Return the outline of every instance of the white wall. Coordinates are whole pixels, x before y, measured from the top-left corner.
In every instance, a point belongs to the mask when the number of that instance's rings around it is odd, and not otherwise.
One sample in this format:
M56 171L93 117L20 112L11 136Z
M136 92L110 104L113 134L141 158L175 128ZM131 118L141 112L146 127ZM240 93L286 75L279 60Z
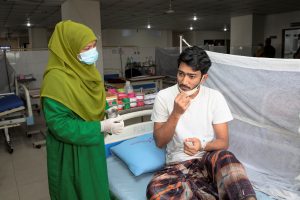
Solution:
M230 39L230 34L229 32L219 31L196 31L196 38L197 36L196 43L198 45L204 45L204 40L214 40L219 39L221 40Z
M227 38L225 39L230 39L230 33L228 32L225 33L224 31L187 31L182 33L176 32L174 32L173 36L175 40L174 43L173 41L174 46L179 46L179 35L183 35L183 36L189 44L193 46L193 45L202 46L204 45L204 40L214 40L219 39L221 40Z
M265 16L257 15L253 15L253 26L252 35L253 33L252 42L252 46L258 46L259 42L260 43L264 44L265 39L264 36L264 28L262 27L265 27Z
M48 41L48 33L47 29L43 28L30 28L29 31L29 44L32 49L47 49Z
M168 47L172 46L172 31L139 30L138 32L135 30L131 30L123 32L120 30L102 30L102 37L103 45L106 46L103 50L103 56L104 68L115 68L120 71L122 62L123 68L126 64L127 55L133 56L136 61L141 62L145 61L146 57L152 56L153 61L155 58L155 47ZM231 38L235 44L256 45L255 41L261 40L261 34L264 34L263 38L273 35L277 36L277 38L272 40L272 43L276 49L276 57L281 57L282 29L290 28L290 22L300 22L300 11L295 12L285 13L273 15L269 15L259 19L254 17L254 29L258 29L261 31L250 37L249 31L250 33L251 28L247 27L250 23L251 19L250 15L245 17L248 23L244 24L243 20L233 18L233 22L237 26L233 27ZM32 51L8 52L8 59L18 73L26 74L33 73L37 80L29 86L33 87L39 87L41 82L43 73L48 60L48 51ZM191 37L193 42L188 41L192 46L194 41L197 45L203 40L222 36L223 32L205 31L197 31L189 36ZM119 52L119 47L122 47L121 58ZM176 37L173 41L177 41Z
M19 38L10 38L8 39L0 38L0 46L9 46L13 49L15 49L19 48L20 44L19 43Z
M290 27L290 23L295 22L300 22L300 10L293 12L276 14L263 16L255 15L250 15L235 17L231 17L231 53L234 54L247 55L251 56L251 47L255 47L259 43L264 43L266 38L272 36L276 36L276 38L272 40L272 45L276 48L276 53L275 57L280 58L282 49L282 29L294 28Z
M132 57L134 62L139 62L143 65L145 62L150 60L154 62L155 60L155 47L104 47L103 50L103 55L104 61L103 59L104 67L104 74L118 74L121 76L125 74L125 67L127 63L127 58L131 58Z
M98 39L97 42L97 48L100 53L98 61L97 60L96 65L102 75L103 73L103 69L102 48L101 25L100 6L100 1L88 0L68 0L63 3L61 7L62 13L62 19L65 20L69 20L67 19L73 20L77 22L85 24L93 30Z
M104 29L106 30L102 30L102 38L103 46L110 47L130 46L145 47L168 47L172 46L172 32L170 31L151 30L137 29L138 30L130 29Z
M300 10L293 12L285 13L270 15L266 16L265 19L264 38L271 36L275 36L277 37L276 39L272 39L272 44L276 49L276 57L281 57L282 39L282 29L292 28L294 27L290 27L290 23L295 22L300 22Z
M42 50L40 51L13 51L7 52L7 57L9 62L16 72L17 75L22 74L26 75L27 74L33 74L34 78L37 80L32 82L27 85L30 89L39 88L41 87L41 83L43 78L43 74L47 65L48 59L48 54L49 54L48 50Z
M107 30L102 30L103 56L104 74L112 74L117 73L124 76L125 72L125 68L127 61L127 57L131 58L132 56L134 62L139 62L142 64L150 58L154 63L155 59L155 47L172 47L172 31L167 31L140 29L136 30L130 29L105 29Z
M230 30L231 34L230 39L230 53L233 54L251 56L252 54L252 39L253 19L253 15L245 15L247 16L243 16L233 17L231 19L231 26Z

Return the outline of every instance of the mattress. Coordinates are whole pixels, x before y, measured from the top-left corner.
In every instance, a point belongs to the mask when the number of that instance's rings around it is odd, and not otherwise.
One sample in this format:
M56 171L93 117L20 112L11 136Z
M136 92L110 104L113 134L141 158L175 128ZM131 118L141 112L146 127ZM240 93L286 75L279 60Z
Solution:
M8 96L4 96L0 97L0 112L5 112L3 111L14 109L16 108L24 105L22 101L18 96L14 95L6 95Z
M120 200L146 200L146 190L147 186L151 179L154 173L149 173L141 175L136 177L131 173L127 167L120 159L115 156L111 156L107 158L109 184L111 192ZM262 192L256 191L257 197L258 200L274 200Z

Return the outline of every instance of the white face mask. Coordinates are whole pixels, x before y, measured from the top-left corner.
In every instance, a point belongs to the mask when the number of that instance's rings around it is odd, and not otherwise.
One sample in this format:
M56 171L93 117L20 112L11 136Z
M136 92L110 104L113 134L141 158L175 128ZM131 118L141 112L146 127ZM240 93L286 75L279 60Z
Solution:
M197 92L199 90L202 80L204 76L201 78L201 79L199 84L194 88L192 90L184 91L179 87L178 82L177 85L178 89L180 93L183 92L188 96L190 96Z
M86 64L91 65L95 63L97 61L99 53L98 52L95 46L94 48L92 48L84 52L80 53L78 57L81 62Z
M199 90L201 84L197 85L194 89L186 91L184 91L180 88L178 84L177 85L180 93L183 92L187 95L190 96L192 95Z

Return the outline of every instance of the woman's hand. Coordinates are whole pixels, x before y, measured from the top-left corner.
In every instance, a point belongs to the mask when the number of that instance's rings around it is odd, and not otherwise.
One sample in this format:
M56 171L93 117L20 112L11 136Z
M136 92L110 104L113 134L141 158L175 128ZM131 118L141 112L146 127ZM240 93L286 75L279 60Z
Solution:
M119 115L115 118L111 118L101 121L100 120L101 128L101 132L105 132L113 134L119 134L123 131L124 127L124 122L121 116Z

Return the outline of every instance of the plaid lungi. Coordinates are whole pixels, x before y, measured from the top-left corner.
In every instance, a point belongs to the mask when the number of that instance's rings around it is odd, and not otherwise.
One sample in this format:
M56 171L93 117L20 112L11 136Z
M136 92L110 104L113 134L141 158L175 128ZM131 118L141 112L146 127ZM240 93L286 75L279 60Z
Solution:
M248 197L255 197L255 193L242 165L232 153L228 151L223 150L219 151L206 152L202 158L198 159L194 159L182 162L166 165L165 168L156 173L148 185L147 190L147 198L153 200L168 200L172 199L191 200L218 200L216 199L225 200L227 199L236 200L246 199Z

